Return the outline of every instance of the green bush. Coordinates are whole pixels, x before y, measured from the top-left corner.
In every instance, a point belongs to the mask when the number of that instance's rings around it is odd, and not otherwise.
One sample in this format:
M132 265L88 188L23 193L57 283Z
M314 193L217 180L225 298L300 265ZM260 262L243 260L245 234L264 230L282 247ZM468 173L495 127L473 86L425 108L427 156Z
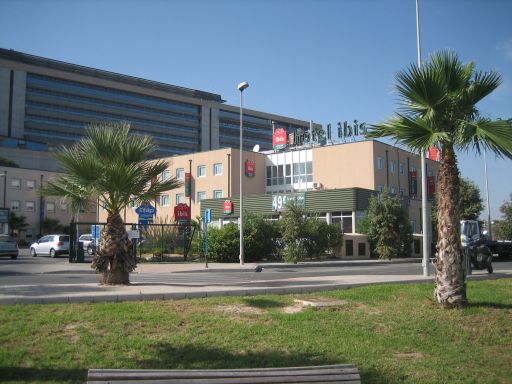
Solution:
M280 236L279 229L274 221L265 220L263 216L247 213L244 217L244 249L245 261L250 262L254 262L275 257L278 251L277 240Z
M221 229L213 227L209 227L208 232L208 256L209 260L217 262L239 262L239 230L237 225L231 223L226 225Z

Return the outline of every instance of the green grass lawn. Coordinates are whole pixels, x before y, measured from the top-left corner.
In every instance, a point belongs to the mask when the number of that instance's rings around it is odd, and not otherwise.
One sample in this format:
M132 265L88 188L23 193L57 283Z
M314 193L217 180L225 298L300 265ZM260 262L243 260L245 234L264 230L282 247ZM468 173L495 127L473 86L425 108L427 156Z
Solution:
M240 297L227 297L192 300L115 303L1 306L0 311L0 382L84 382L87 368L227 368L316 365L354 362L360 369L363 383L512 383L512 278L468 283L469 304L468 308L445 310L432 303L432 284L398 285L382 285L302 295ZM292 314L295 298L323 298L341 300L337 307L307 308Z

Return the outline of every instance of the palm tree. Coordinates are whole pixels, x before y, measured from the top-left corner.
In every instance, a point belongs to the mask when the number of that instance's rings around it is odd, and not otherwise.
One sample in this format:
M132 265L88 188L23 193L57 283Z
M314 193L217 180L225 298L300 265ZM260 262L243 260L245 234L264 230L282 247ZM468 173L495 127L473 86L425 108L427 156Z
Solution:
M467 304L466 289L462 266L462 252L460 238L459 218L457 212L459 200L459 172L457 164L456 150L466 151L473 148L479 154L482 149L492 151L498 156L512 157L512 125L509 121L495 120L480 117L476 104L496 89L501 83L500 75L492 71L484 73L475 71L474 63L463 64L454 52L442 51L435 54L420 68L414 64L396 75L398 93L402 101L400 112L385 122L372 127L368 137L389 137L421 154L433 146L441 150L439 190L438 233L437 247L438 251L435 296L437 302L445 306L458 306Z
M135 269L136 263L129 251L130 244L120 212L133 200L137 204L146 203L153 200L163 192L179 187L180 183L174 178L159 180L160 174L167 169L167 162L160 160L148 160L156 147L148 136L129 135L130 127L127 122L94 124L87 128L85 137L71 147L62 147L56 155L67 174L49 182L47 187L43 190L43 194L68 198L74 212L90 204L95 204L98 198L101 207L107 211L107 225L103 228L98 251L92 262L92 267L102 273L101 284L129 284L129 273Z
M14 236L15 232L19 235L20 232L27 230L26 229L29 225L26 221L26 217L22 215L18 216L13 212L9 213L8 223L9 231L11 236Z

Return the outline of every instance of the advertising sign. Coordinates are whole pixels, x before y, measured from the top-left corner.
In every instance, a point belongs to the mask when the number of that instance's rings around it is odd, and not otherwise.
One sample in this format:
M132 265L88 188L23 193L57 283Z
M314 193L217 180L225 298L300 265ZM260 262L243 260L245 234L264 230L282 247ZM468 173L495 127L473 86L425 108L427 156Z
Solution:
M429 149L429 156L428 156L430 160L439 161L440 161L440 151L438 148L434 147L433 147Z
M100 233L101 229L100 225L91 225L91 232L93 239L99 239L100 237Z
M427 197L430 199L435 197L435 176L428 176L427 179Z
M232 214L233 212L233 204L231 200L225 200L223 205L224 213L225 214Z
M246 160L245 163L245 175L248 177L254 177L255 175L255 162L251 160Z
M138 215L139 221L144 220L152 220L154 215L156 214L157 209L150 204L144 204L146 205L142 205L135 209L135 211Z
M211 209L207 208L204 212L204 220L206 224L210 223L212 218L211 211Z
M185 173L185 197L191 197L192 183L192 178L191 173Z
M276 194L272 196L272 210L276 211L281 212L286 210L286 204L291 201L293 201L297 207L301 208L305 208L305 193L298 193L296 194Z
M277 150L285 148L287 144L287 138L288 136L286 131L282 128L278 128L274 131L273 138L273 149Z
M191 218L191 210L189 206L187 204L183 203L178 203L174 208L174 213L175 221L184 220L190 220Z
M409 194L412 196L416 196L417 194L417 173L416 171L413 171L409 172Z

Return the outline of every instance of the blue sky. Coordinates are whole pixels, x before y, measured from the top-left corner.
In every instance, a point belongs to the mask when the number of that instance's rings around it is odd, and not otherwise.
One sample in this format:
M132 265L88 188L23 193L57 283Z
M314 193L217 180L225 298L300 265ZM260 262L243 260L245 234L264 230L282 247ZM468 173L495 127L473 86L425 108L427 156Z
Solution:
M209 0L143 0L0 0L0 47L73 63L220 94L229 104L238 105L237 83L248 81L251 87L244 92L244 105L248 108L314 121L324 124L356 120L377 124L393 114L399 104L393 89L395 73L417 60L415 11L415 0ZM421 46L424 59L436 50L449 49L456 51L464 62L474 60L479 70L496 70L503 78L502 86L479 105L482 115L492 118L512 118L512 0L421 0ZM512 161L488 154L489 180L492 219L499 217L498 207L512 194ZM485 200L485 182L482 156L471 153L458 156L462 175L476 182Z

